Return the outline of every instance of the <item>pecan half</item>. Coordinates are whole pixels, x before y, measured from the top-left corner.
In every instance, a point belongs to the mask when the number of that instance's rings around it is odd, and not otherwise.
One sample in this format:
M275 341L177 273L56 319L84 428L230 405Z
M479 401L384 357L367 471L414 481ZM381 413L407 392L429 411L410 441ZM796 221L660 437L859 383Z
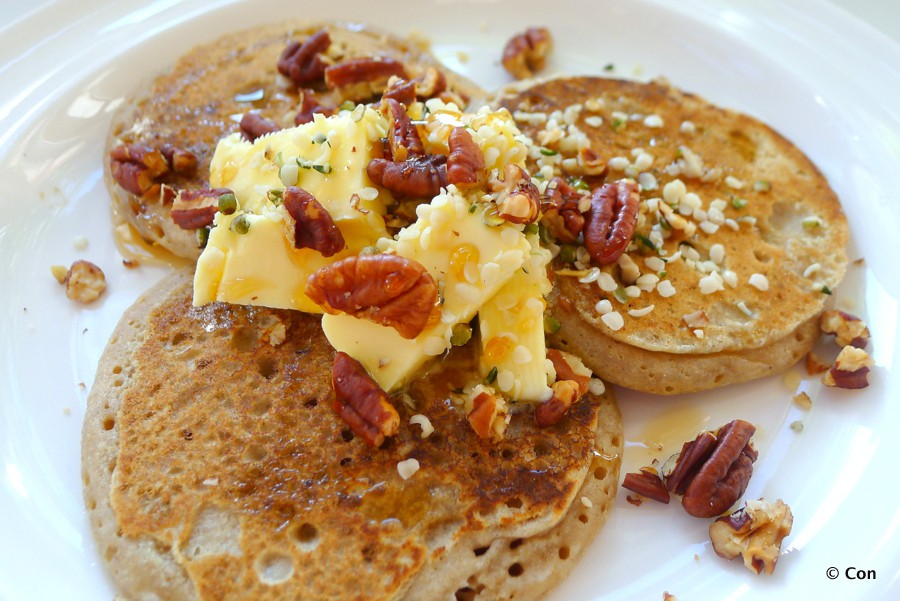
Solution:
M683 490L682 505L689 514L696 517L713 517L720 514L738 500L746 488L752 474L752 463L757 459L757 453L750 443L755 427L744 420L735 420L718 429L714 435L704 431L694 442L685 445L673 471L666 479L667 489L677 493ZM680 470L680 463L685 466Z
M447 161L447 178L449 183L465 188L480 185L484 179L485 173L485 165L483 153L475 141L465 127L457 126L452 129L448 139L449 153Z
M142 197L151 195L159 191L158 179L169 172L169 164L165 157L160 150L140 144L121 144L110 150L110 165L112 177L121 187L135 195Z
M212 225L218 209L219 197L225 194L231 194L232 190L225 188L218 188L214 189L192 190L182 190L176 198L171 208L171 217L176 224L183 229L198 229Z
M602 265L615 262L627 247L632 237L636 225L639 205L639 195L637 183L629 179L623 179L615 182L605 184L593 192L584 230L584 243L593 261Z
M291 186L285 189L283 193L283 205L287 214L285 218L285 231L294 248L309 248L317 251L325 257L331 257L345 248L345 240L328 211L322 206L314 196L302 188Z
M387 83L392 76L407 78L404 64L391 58L373 57L360 57L350 59L325 68L324 75L326 85L337 93L342 100L362 101L382 93L386 87Z
M544 68L546 57L552 48L552 37L548 29L543 27L531 27L524 32L513 36L504 47L502 55L502 63L505 69L517 79L525 79L531 77L536 72Z
M68 270L64 282L66 289L66 296L71 300L83 303L89 303L95 301L105 290L107 286L105 276L100 267L93 263L85 260L78 260L73 263Z
M275 121L263 117L259 114L254 112L246 112L242 117L239 126L242 136L248 141L253 142L260 137L267 134L272 133L281 129Z
M637 493L643 496L663 503L668 504L670 500L670 493L654 468L641 468L640 472L627 473L623 480L622 487Z
M426 99L439 96L445 92L447 88L446 78L440 70L429 65L420 75L412 80L415 85L416 97ZM463 106L463 103L456 106Z
M328 49L331 43L330 34L323 28L311 35L302 42L292 41L285 49L279 57L277 65L278 71L299 86L306 85L322 80L326 66L320 55Z
M360 363L345 353L338 351L335 355L332 372L332 382L335 394L334 408L355 434L361 437L369 446L380 447L386 437L395 435L399 430L400 419L397 411L390 403L387 395L369 375Z
M306 288L307 296L330 314L345 313L396 329L404 338L411 339L419 335L427 324L438 297L437 285L432 277L423 266L416 261L392 254L373 254L348 257L316 271L309 278Z
M556 176L552 179L547 187L545 196L542 200L542 223L557 241L567 244L576 242L584 227L585 219L579 208L579 204L584 196L561 177Z
M552 393L551 398L537 406L534 414L536 423L540 427L547 427L558 423L564 416L575 402L577 402L581 395L579 384L572 380L558 380L551 385Z
M447 157L443 155L425 155L400 162L379 158L372 159L367 165L366 171L369 178L375 183L389 190L396 195L402 197L432 198L439 193L441 188L448 185L446 163Z
M865 348L870 338L870 333L865 323L857 316L838 310L828 310L823 312L820 318L820 329L823 333L835 335L835 342L839 347L851 346L859 348Z
M860 389L868 386L868 374L874 362L863 349L848 345L841 350L833 364L823 377L823 383L828 386L849 389Z
M508 422L507 418L508 413L506 404L504 400L486 389L479 387L474 391L475 395L472 401L472 409L467 415L467 420L480 438L489 439L495 442L503 439Z
M792 530L793 516L789 507L780 499L773 503L760 499L744 503L745 507L729 515L720 517L709 526L709 534L714 550L719 556L730 560L742 555L745 567L759 575L763 570L768 574L772 574L780 554L780 548L783 540Z
M390 118L390 125L388 135L388 142L392 161L400 162L425 155L425 149L416 127L413 123L400 102L392 98L387 98L383 100Z
M416 82L412 80L408 80L394 76L389 79L382 95L382 99L392 99L408 107L417 99L416 88Z
M500 217L512 223L523 224L532 223L538 220L540 216L540 192L532 182L530 176L521 168L511 163L505 166L503 180L492 184L495 189L499 189L499 193L495 199Z

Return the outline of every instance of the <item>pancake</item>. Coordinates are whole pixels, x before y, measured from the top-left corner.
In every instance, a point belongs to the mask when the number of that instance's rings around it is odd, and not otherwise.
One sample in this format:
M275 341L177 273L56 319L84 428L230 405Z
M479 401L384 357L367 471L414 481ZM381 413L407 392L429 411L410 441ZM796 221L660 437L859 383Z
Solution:
M144 196L130 192L117 182L107 160L105 178L112 197L116 220L130 223L146 241L159 245L181 257L196 259L201 251L195 231L182 229L169 217L175 190L208 188L209 164L218 140L238 130L242 114L252 112L283 127L294 126L302 87L317 104L330 109L341 105L343 94L318 82L298 86L277 71L278 59L291 40L303 41L324 27L332 40L327 52L333 63L363 57L393 58L403 63L409 78L422 77L432 67L445 77L447 93L466 99L481 92L477 87L443 66L431 56L421 42L400 38L356 24L319 24L284 23L253 28L225 35L211 43L199 46L181 57L169 71L142 85L115 116L108 140L108 151L125 144L141 145L151 149L175 148L192 153L197 166L182 173L169 172L156 180L172 189L154 189Z
M798 148L767 125L750 116L715 106L695 94L685 93L661 81L647 83L592 77L577 77L537 82L500 94L495 103L509 109L533 144L529 167L546 181L561 174L588 189L629 177L641 184L638 224L624 257L609 265L593 266L581 238L573 242L568 258L562 251L553 264L556 280L550 307L561 325L551 343L579 355L599 377L641 391L668 394L696 391L767 375L786 369L810 349L818 335L813 324L832 290L842 279L846 266L847 223L838 200L822 173Z
M495 444L479 439L451 400L477 361L468 346L455 350L395 401L402 423L399 434L374 451L354 435L333 409L330 373L334 352L322 334L318 317L303 313L223 304L191 307L191 273L182 270L169 276L139 299L122 318L104 351L89 398L83 433L83 470L85 499L100 553L120 591L133 599L432 599L471 595L494 599L537 599L565 575L609 514L615 495L622 447L621 419L611 392L585 395L556 426L538 429L528 411L515 415L504 440ZM425 439L409 419L412 414L427 415L435 431ZM397 463L415 457L421 468L405 481L399 476Z

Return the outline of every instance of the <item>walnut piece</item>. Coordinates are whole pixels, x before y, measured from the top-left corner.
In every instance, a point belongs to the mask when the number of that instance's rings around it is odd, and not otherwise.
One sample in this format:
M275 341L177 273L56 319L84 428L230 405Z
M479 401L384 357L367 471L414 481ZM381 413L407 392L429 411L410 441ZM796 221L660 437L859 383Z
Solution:
M467 420L480 438L497 442L503 439L509 420L508 408L504 399L498 396L486 387L479 385L472 392L472 408L467 414Z
M534 416L536 422L539 427L547 427L558 423L565 415L573 404L578 401L581 395L579 384L572 380L558 380L551 385L552 395L549 399L536 407Z
M870 338L870 333L865 323L858 317L840 310L829 310L823 312L820 318L820 328L823 333L836 335L834 341L839 347L852 346L860 348L865 348Z
M552 48L552 37L548 29L541 27L531 27L524 32L513 36L504 47L502 55L502 63L505 69L517 79L525 79L533 76L535 72L542 70L545 64L546 58Z
M709 526L709 534L714 550L719 556L730 560L742 555L745 567L757 574L764 572L772 575L779 557L782 541L791 532L793 519L789 506L779 499L773 503L760 499L744 503L745 507L729 515L718 518Z
M345 353L338 351L335 356L332 372L332 382L335 393L334 408L355 434L364 439L369 446L380 447L386 437L395 435L399 430L400 418L395 408L390 404L388 396L369 375L360 363Z
M864 349L848 345L843 348L838 355L835 362L823 377L823 383L828 386L849 389L860 389L868 386L868 374L874 362Z
M666 488L677 494L683 494L682 505L689 514L696 517L713 517L722 513L738 500L745 490L752 475L752 465L758 455L750 442L756 427L743 420L735 420L712 432L703 432L694 441L685 443L673 469L665 478Z
M64 281L66 288L66 296L71 300L87 304L96 300L105 290L107 286L104 273L98 266L91 262L84 260L77 260L70 267Z
M346 245L343 236L329 213L312 194L300 187L290 186L283 191L283 204L286 213L284 222L286 234L294 248L309 248L317 251L325 257L331 257L344 249Z
M419 335L425 328L438 298L437 284L425 268L416 261L391 254L354 255L313 272L307 283L306 292L309 298L330 314L345 313L393 328L405 338L412 339Z

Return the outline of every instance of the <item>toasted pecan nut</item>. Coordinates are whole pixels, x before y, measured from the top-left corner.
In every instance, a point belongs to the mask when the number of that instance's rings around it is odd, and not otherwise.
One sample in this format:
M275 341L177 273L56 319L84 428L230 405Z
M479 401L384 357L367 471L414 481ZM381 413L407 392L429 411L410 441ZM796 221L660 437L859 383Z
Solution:
M542 201L542 214L541 221L544 226L556 240L562 243L569 244L576 242L584 227L585 217L581 212L579 206L584 196L561 177L557 176L551 180L546 189L546 193Z
M868 386L868 374L874 362L864 350L855 346L847 345L841 350L833 364L823 377L823 383L828 386L849 389L860 389Z
M438 97L446 92L447 86L446 77L440 70L432 66L428 66L420 75L412 80L415 85L416 97L423 99ZM465 103L461 102L456 105L462 107Z
M285 189L283 193L283 205L287 214L285 218L285 228L287 236L294 248L309 248L317 251L325 257L331 257L344 249L346 245L343 236L329 213L312 194L302 188L291 186Z
M629 179L623 179L615 182L605 184L593 192L584 230L584 243L593 261L601 265L614 263L625 250L631 240L636 225L639 205L639 195L637 183Z
M780 499L773 503L761 499L745 503L745 507L729 515L718 518L709 526L709 534L714 550L719 556L730 560L742 555L745 567L759 575L762 571L772 575L779 557L782 541L792 530L793 516L789 507Z
M670 493L656 471L651 468L641 468L640 472L627 473L623 479L622 487L637 493L643 496L663 503L668 504L670 500Z
M530 176L521 168L511 163L504 168L504 177L502 182L495 182L493 186L499 189L499 193L495 199L500 217L512 223L522 224L533 223L540 218L540 192L532 182Z
M417 100L416 89L416 82L394 76L389 79L382 96L382 100L388 99L392 99L407 107Z
M448 184L446 164L447 157L443 155L425 155L400 162L395 162L387 159L375 158L368 163L366 170L368 177L375 183L389 190L396 195L402 197L431 198L437 195Z
M587 393L590 385L591 372L576 355L555 349L547 349L546 356L553 364L557 380L570 380L575 382L578 386L578 395L580 396Z
M343 100L362 101L367 100L383 92L392 76L407 78L406 70L402 62L389 58L375 57L361 57L350 59L327 67L324 72L325 82L329 89L334 90Z
M475 395L472 401L472 409L467 415L467 420L480 439L489 439L495 442L503 439L508 422L507 418L508 413L506 404L504 400L486 389L479 388L475 390Z
M299 125L313 121L315 114L321 114L326 117L335 114L337 108L325 106L321 104L314 90L306 88L299 91L297 111L294 120L294 125Z
M423 143L416 127L413 123L400 102L392 98L385 98L383 102L387 109L390 119L390 125L388 135L388 143L392 160L396 162L406 161L408 159L424 156L425 152Z
M355 434L361 437L369 446L380 447L386 437L395 435L399 430L400 419L397 411L390 403L387 395L369 375L360 363L345 353L340 351L335 354L332 372L332 382L335 393L334 408Z
M266 118L255 112L246 112L242 117L239 126L240 132L245 139L251 142L255 141L261 136L278 131L282 128L274 121Z
M299 86L307 85L322 80L324 76L326 66L320 55L328 49L331 43L330 34L324 28L311 35L302 42L293 40L285 49L279 57L277 65L278 71Z
M197 159L195 155L189 151L177 147L171 144L163 144L159 149L166 160L170 170L176 174L189 176L195 173L197 166Z
M110 150L110 168L113 179L124 189L140 197L151 196L159 191L159 179L169 172L169 164L165 157L160 150L140 144L121 144Z
M865 323L857 316L838 310L826 310L820 317L820 328L823 333L835 335L835 342L839 347L851 346L859 348L865 348L870 338L870 333Z
M201 190L182 190L176 198L171 209L171 217L176 224L183 229L196 229L211 226L218 211L219 198L225 194L232 194L232 190L225 188L216 188Z
M524 32L513 36L504 47L502 55L502 63L505 69L517 79L525 79L533 76L535 72L542 70L545 64L546 58L552 48L552 37L548 29L543 27L531 27Z
M85 260L78 260L71 265L65 277L64 282L66 289L66 296L71 300L83 303L89 303L95 301L105 290L107 286L105 276L100 267L93 263Z
M438 297L437 285L426 269L416 261L392 254L372 254L349 257L318 270L310 276L306 288L307 296L330 314L345 313L396 329L404 338L413 339L424 330Z
M758 456L750 443L755 427L744 420L735 420L722 427L710 438L710 432L704 432L693 442L685 446L672 473L666 479L667 488L676 493L683 490L682 505L689 514L698 517L713 517L722 513L738 500L746 488L752 474L752 464ZM683 462L687 468L679 472L679 463Z
M552 396L546 401L537 406L534 414L536 423L540 427L546 427L551 426L557 423L563 418L570 408L581 396L579 384L572 380L558 380L551 385L552 392Z
M485 178L485 165L483 153L475 141L465 127L457 126L452 129L448 139L449 153L447 161L447 178L449 183L465 188L479 185Z

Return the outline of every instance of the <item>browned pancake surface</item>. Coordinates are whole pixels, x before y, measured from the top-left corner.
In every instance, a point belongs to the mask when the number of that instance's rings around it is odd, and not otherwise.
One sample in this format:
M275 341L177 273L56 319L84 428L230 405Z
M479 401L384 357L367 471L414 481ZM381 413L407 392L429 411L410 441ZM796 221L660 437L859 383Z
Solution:
M398 402L403 424L399 435L376 451L355 438L331 407L330 369L333 352L320 330L318 318L306 314L217 304L195 309L190 302L190 274L182 273L159 287L124 317L101 363L85 423L86 498L98 539L107 549L105 557L117 581L132 595L149 590L170 598L193 598L178 591L196 589L196 597L274 599L303 595L312 599L383 599L417 595L407 588L416 576L458 544L504 537L529 537L549 530L565 515L590 470L602 473L593 493L603 519L614 495L621 443L621 424L612 397L585 396L557 427L537 429L528 413L515 417L505 440L497 445L479 440L450 400L451 392L465 383L461 371L474 360L460 351L410 389L409 404ZM427 415L436 432L421 440L419 427L407 425L411 413ZM397 462L416 457L421 469L406 482L398 475ZM465 586L466 575L451 571L450 591ZM148 579L142 575L155 562L160 564L158 577ZM286 339L277 345L279 327L285 327ZM136 575L135 556L146 560ZM160 576L171 571L172 582Z

